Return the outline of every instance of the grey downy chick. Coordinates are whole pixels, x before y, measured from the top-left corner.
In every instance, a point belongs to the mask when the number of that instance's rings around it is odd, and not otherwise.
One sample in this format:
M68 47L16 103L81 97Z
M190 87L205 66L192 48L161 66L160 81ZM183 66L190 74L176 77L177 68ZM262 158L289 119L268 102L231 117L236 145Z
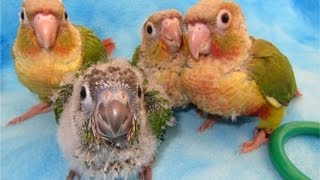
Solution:
M126 179L131 176L141 173L141 178L151 179L151 172L145 172L146 169L151 171L150 167L156 152L157 145L158 146L166 125L172 124L172 111L165 99L168 98L162 89L154 85L146 85L141 73L130 65L127 61L118 60L105 64L99 64L92 67L78 77L72 80L72 84L63 87L69 87L69 92L61 91L56 100L55 105L62 99L67 99L62 106L55 106L55 108L61 108L58 115L59 126L57 134L58 138L58 142L65 157L69 161L71 169L81 176L97 179L111 179L122 178ZM67 98L62 96L68 94Z

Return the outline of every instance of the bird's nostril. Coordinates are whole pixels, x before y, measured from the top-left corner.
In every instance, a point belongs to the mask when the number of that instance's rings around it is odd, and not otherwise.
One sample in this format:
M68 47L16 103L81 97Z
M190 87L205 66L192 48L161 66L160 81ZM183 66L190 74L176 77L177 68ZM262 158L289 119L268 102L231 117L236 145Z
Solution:
M164 36L165 39L172 42L173 40L174 39L167 36Z

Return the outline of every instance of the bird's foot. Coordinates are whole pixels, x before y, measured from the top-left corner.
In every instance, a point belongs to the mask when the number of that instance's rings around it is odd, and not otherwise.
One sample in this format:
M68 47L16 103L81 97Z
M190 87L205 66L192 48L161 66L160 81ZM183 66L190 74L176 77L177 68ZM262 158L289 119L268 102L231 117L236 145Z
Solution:
M22 115L15 118L11 120L7 123L7 126L13 125L19 123L28 119L34 116L39 114L46 113L52 110L51 104L47 103L43 103L36 105L30 108L27 112Z
M198 132L201 133L208 130L209 129L214 126L220 117L215 115L208 115L207 118L201 125L198 129Z
M201 133L205 131L206 131L212 127L213 127L216 122L215 120L207 119L201 124L202 125L198 128L198 132Z
M302 96L303 94L298 90L296 91L295 92L295 96L298 97Z
M143 170L140 175L140 180L152 180L152 170L151 166L146 166Z
M254 134L254 136L252 140L244 142L242 145L240 152L243 153L247 153L257 149L263 144L267 143L269 138L269 136L271 133L271 131L264 129L257 129Z
M80 180L80 176L75 170L71 169L70 170L68 176L67 175L66 180L74 180L74 177L78 177L75 179Z
M109 55L110 55L114 52L115 46L115 44L111 38L108 38L102 41L102 42L108 54Z
M147 166L146 165L140 175L140 180L152 180L152 166L154 162L154 158L155 160L154 156Z

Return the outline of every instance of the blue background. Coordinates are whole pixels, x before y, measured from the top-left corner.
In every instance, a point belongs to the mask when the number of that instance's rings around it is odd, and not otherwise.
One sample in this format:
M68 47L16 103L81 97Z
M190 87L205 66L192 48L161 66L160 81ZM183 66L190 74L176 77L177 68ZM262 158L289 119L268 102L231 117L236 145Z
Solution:
M276 179L280 179L269 158L266 144L258 150L248 154L239 154L239 149L241 144L252 137L256 121L240 118L247 123L232 124L226 123L219 123L207 132L199 135L196 130L202 121L192 107L176 113L177 123L175 128L169 129L166 139L159 150L156 162L153 167L153 179ZM24 112L30 107L38 103L38 99L19 83L16 76L11 55L11 50L19 24L19 17L22 1L1 1L1 174L0 179L6 180L23 179L64 179L68 170L68 164L63 158L56 140L56 131L57 127L52 113L41 115L19 125L8 127L4 126L10 119ZM294 69L299 89L303 93L302 97L293 100L288 107L283 123L300 120L307 120L320 121L320 71L319 0L283 0L279 1L237 0L242 7L247 21L248 32L255 37L267 39L276 45L290 60ZM140 42L140 30L143 23L150 14L159 10L173 8L185 13L188 8L197 2L196 0L176 0L148 1L138 0L132 1L122 0L110 1L102 0L98 1L90 0L83 1L67 0L65 4L71 21L75 24L84 25L94 30L101 39L112 37L118 46L114 56L130 58L135 48ZM319 138L313 137L298 137L289 141L285 148L291 160L309 176L315 179L320 178L320 147Z

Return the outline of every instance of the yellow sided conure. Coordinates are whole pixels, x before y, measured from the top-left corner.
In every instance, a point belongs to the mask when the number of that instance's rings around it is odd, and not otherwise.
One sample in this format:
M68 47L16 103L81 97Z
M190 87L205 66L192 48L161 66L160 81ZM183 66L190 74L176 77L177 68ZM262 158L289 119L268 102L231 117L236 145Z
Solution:
M68 16L63 4L62 0L24 0L21 13L21 22L14 45L12 49L16 72L19 80L25 86L32 92L39 96L41 103L31 108L24 114L11 120L8 125L17 123L29 118L37 114L48 112L52 109L50 97L57 89L61 81L68 73L72 73L78 70L84 69L99 61L108 61L109 56L114 48L113 42L109 38L102 43L91 30L81 26L75 26L69 21Z
M144 24L142 30L142 42L140 46L138 46L133 57L133 65L135 65L142 69L148 81L161 85L166 91L172 101L171 107L182 107L186 105L188 101L187 98L182 91L180 80L180 73L182 69L186 64L187 44L185 40L182 16L177 10L170 9L157 12L151 15Z
M247 115L260 117L259 123L253 140L245 142L242 146L241 153L249 152L260 147L260 145L266 142L270 133L279 126L285 112L285 107L295 95L299 95L297 88L293 71L288 59L271 43L261 39L256 39L249 36L246 28L244 16L239 6L233 2L226 2L222 0L203 0L189 9L185 16L185 22L188 32L188 42L189 48L192 58L188 59L187 66L182 72L181 77L182 86L191 102L197 106L197 108L209 114L209 118L200 126L199 131L201 132L213 126L218 119L225 117L231 117L234 121L237 116Z

